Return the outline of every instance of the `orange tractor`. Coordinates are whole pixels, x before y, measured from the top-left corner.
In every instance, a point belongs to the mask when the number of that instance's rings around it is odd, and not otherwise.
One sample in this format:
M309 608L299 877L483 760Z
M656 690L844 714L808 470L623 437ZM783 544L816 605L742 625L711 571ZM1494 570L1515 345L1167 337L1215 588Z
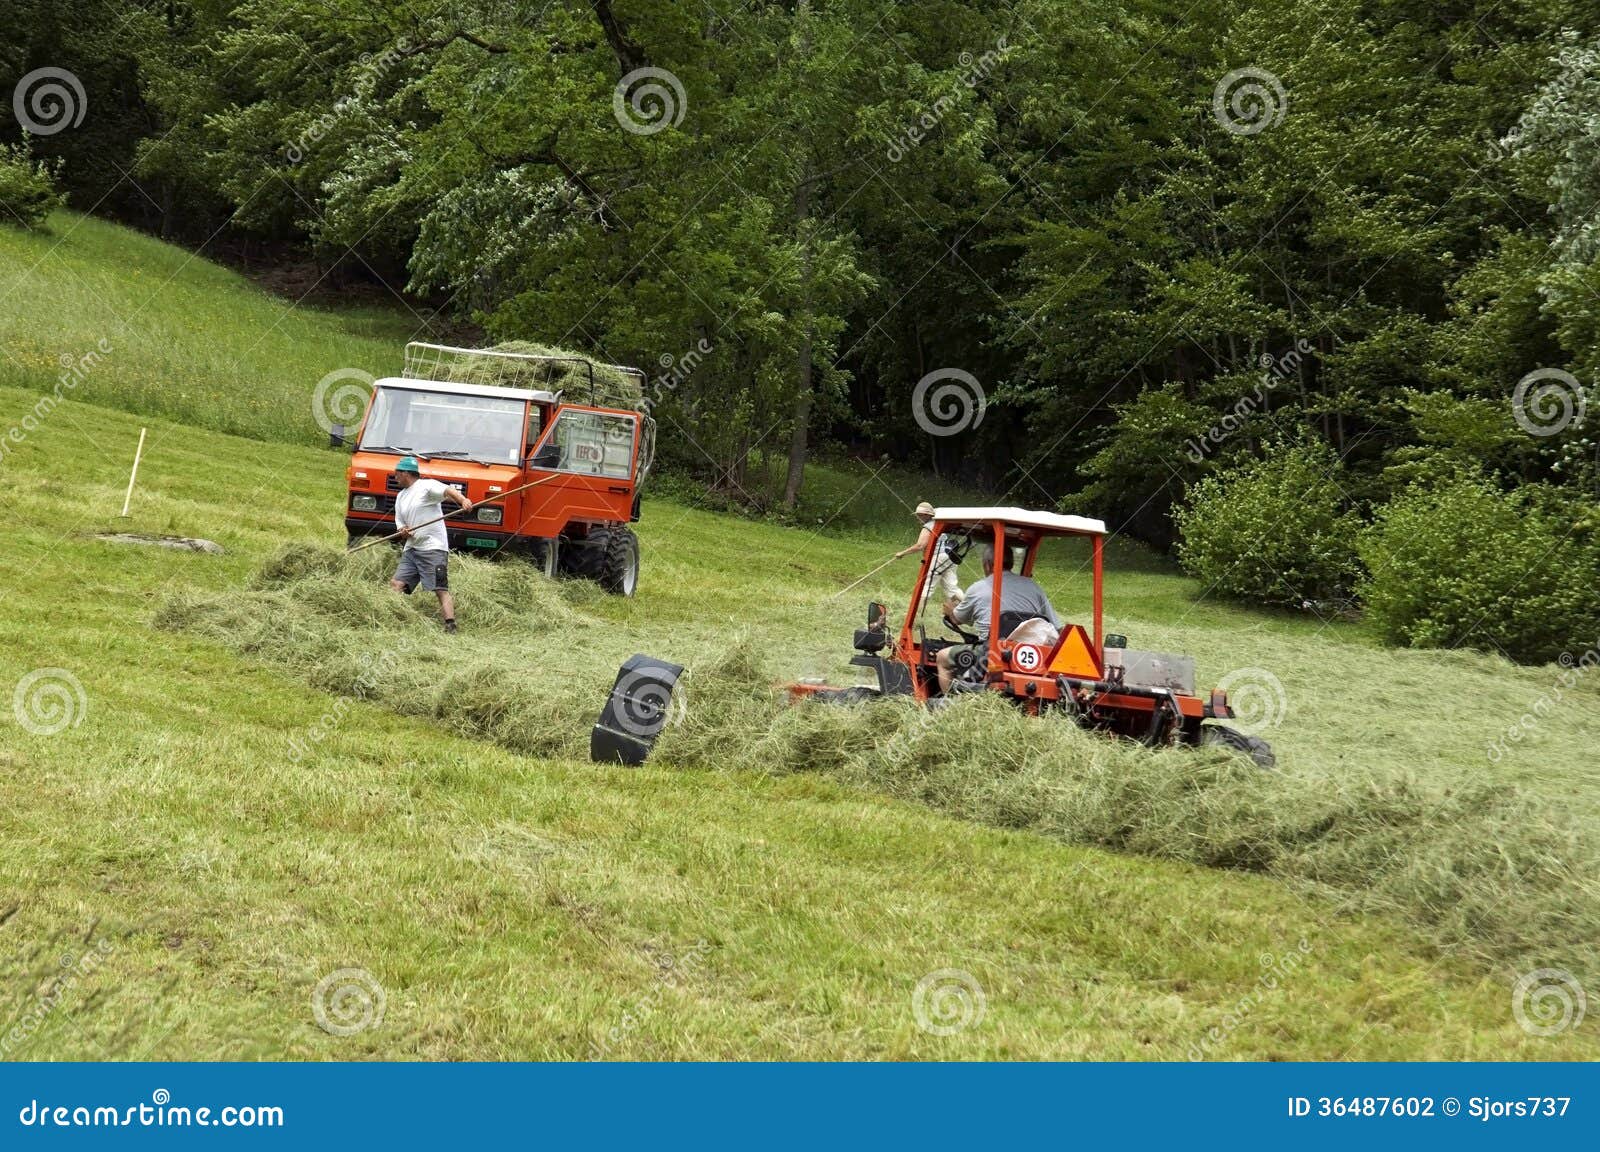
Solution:
M937 509L908 610L896 633L891 637L883 604L869 604L867 628L855 631L853 664L875 672L876 687L841 688L806 679L788 688L793 698L851 702L904 694L935 707L970 692L998 692L1033 716L1061 716L1088 728L1154 745L1220 745L1245 754L1266 768L1274 764L1272 748L1259 738L1213 722L1234 717L1224 690L1197 695L1192 657L1128 649L1124 636L1103 634L1102 603L1104 522L1094 519L1007 507ZM1003 611L1006 581L1015 573L1030 578L1043 540L1072 536L1088 540L1092 575L1091 626L1069 622L1059 626L1034 614ZM973 545L990 545L996 555L987 618L997 623L980 639L946 615L944 621L961 639L930 638L919 622L924 598L936 594L938 581L929 581L936 564L959 563ZM941 688L940 653L949 648L944 667L949 688Z
M354 440L355 451L347 471L346 529L351 544L393 533L397 483L393 468L402 456L416 456L424 474L461 491L475 506L448 514L445 523L452 548L489 554L527 553L547 575L590 577L611 593L633 596L641 567L637 538L628 525L639 519L640 489L651 467L655 422L640 409L644 373L577 357L467 349L417 343L407 345L403 376L377 380L361 424L352 438L336 424L330 437L335 446Z

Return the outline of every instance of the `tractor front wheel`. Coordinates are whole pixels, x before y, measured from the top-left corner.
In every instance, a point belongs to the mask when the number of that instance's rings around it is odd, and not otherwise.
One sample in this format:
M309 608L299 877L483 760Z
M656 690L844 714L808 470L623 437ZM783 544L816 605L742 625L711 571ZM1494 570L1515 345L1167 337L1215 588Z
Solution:
M1275 755L1269 743L1259 738L1222 725L1206 724L1200 728L1199 745L1222 747L1249 757L1261 768L1275 768Z

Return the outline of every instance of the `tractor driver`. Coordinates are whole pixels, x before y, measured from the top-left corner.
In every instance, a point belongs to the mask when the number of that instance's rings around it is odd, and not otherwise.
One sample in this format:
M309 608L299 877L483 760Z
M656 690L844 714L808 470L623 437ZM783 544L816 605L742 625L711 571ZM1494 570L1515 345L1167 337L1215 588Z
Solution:
M954 678L957 652L974 649L979 659L984 659L987 650L993 594L993 576L996 554L993 543L985 543L982 553L984 578L972 585L961 599L950 598L945 601L944 610L947 618L957 624L970 625L980 638L977 645L953 645L940 650L937 655L937 667L941 692L948 693ZM1043 589L1030 577L1013 574L1013 552L1009 547L1003 550L1000 560L1003 571L1008 574L1002 580L1000 609L1002 613L1015 613L1047 620L1058 630L1062 625Z

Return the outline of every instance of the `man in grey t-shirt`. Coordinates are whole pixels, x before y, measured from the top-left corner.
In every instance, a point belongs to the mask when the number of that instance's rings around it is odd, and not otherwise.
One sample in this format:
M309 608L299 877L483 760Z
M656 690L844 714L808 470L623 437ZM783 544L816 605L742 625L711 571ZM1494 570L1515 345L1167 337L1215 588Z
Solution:
M948 692L954 676L956 653L977 646L980 657L986 652L990 629L996 554L992 544L985 544L982 555L985 577L971 586L959 601L953 598L946 600L944 607L946 615L957 624L968 625L980 638L980 645L957 645L939 650L937 664L941 691ZM1013 561L1012 549L1003 549L1000 561L1004 574L1001 585L1001 612L1043 618L1059 630L1061 622L1043 589L1029 577L1012 573Z

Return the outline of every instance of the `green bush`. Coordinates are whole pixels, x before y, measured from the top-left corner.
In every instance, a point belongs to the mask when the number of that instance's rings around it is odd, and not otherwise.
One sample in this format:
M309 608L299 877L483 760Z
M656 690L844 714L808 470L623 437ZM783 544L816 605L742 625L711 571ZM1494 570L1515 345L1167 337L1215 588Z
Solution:
M1319 442L1271 445L1265 457L1251 459L1193 484L1173 515L1180 535L1177 552L1182 567L1220 594L1259 603L1301 606L1307 601L1338 597L1351 586L1355 573L1355 539L1360 529L1356 516L1344 509L1341 462L1331 448Z
M39 228L52 211L64 204L64 198L56 189L55 180L57 173L46 161L33 159L25 142L19 145L0 145L0 221L30 229Z
M1600 546L1593 533L1593 510L1554 489L1534 485L1506 494L1481 477L1466 477L1433 488L1410 488L1382 509L1358 547L1369 574L1361 590L1369 614L1389 641L1412 646L1463 646L1500 651L1519 662L1544 662L1594 646L1600 633Z

